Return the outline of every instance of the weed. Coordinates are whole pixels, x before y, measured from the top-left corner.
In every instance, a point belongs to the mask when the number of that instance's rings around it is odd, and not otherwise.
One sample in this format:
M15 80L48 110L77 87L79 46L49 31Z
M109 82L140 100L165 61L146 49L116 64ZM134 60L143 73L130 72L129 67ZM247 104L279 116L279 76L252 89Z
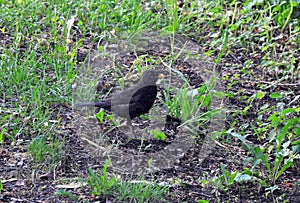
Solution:
M0 180L0 195L3 189L3 185L1 179Z
M166 140L166 136L164 132L159 131L155 129L150 132L153 137L158 140L164 140L162 141Z
M109 196L113 195L114 191L115 188L117 184L117 180L115 178L111 178L107 176L107 170L109 162L107 161L104 165L102 169L102 173L101 173L100 177L92 170L90 170L88 171L89 175L87 182L90 187L91 187L93 191L92 193L98 196Z
M299 132L300 127L299 125L300 121L299 116L295 118L294 117L290 118L287 116L290 114L299 114L299 108L288 108L281 111L273 113L267 120L272 122L268 126L271 130L270 135L267 142L264 146L252 145L246 142L246 136L243 136L237 133L230 133L239 139L250 153L253 157L247 158L246 163L251 161L253 171L257 170L257 166L263 166L267 171L267 173L263 173L262 180L267 180L269 184L274 186L276 184L276 180L283 174L283 172L293 165L293 160L300 155L298 152L293 151L299 143Z
M72 201L76 201L78 198L78 196L70 194L72 193L70 192L65 190L59 189L61 190L58 190L53 194L57 196L69 197Z

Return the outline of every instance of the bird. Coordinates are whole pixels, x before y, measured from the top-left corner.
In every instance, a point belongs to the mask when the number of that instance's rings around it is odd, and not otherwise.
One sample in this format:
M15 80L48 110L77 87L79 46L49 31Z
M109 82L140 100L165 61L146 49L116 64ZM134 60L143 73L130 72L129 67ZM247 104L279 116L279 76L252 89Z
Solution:
M137 83L126 89L122 91L118 92L114 94L110 97L100 101L99 102L83 103L76 104L74 107L76 108L83 107L99 107L110 112L112 112L118 116L127 119L127 125L132 127L132 119L141 115L149 112L154 103L157 96L157 92L158 92L156 83L158 79L166 77L165 76L166 71L156 70L148 70L144 71L140 79Z

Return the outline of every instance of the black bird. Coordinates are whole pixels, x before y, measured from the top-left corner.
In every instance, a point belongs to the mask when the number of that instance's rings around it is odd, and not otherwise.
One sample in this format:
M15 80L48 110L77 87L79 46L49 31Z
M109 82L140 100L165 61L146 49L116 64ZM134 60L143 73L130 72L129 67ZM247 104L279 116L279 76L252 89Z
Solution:
M149 111L153 105L157 95L157 87L156 83L159 78L164 78L165 76L164 71L154 70L146 70L142 75L141 79L134 85L123 91L118 92L112 95L112 97L93 103L84 103L76 104L74 108L81 107L99 107L111 112L119 116L127 119L127 125L133 126L132 125L130 120L145 113L149 112Z

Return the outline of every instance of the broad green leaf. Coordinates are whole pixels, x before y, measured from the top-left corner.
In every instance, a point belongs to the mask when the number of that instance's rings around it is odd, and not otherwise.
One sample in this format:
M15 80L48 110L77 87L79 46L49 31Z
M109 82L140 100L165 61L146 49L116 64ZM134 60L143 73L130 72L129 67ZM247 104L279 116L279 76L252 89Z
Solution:
M251 180L252 178L253 177L247 174L238 173L234 180L238 182L247 181Z
M256 98L258 99L262 99L266 94L266 92L262 92L260 91L256 93Z
M104 114L104 109L101 108L100 110L96 115L97 119L102 123L103 122Z
M283 98L282 97L282 95L278 92L274 93L273 92L270 96L270 98L277 99Z

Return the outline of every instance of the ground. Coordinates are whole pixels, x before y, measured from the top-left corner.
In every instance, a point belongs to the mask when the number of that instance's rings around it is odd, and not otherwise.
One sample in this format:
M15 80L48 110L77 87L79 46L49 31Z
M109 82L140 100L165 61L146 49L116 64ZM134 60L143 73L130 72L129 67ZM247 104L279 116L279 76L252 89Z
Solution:
M223 48L218 44L223 34L217 23L212 25L206 24L199 14L199 19L192 17L187 20L185 33L173 35L161 35L162 32L148 30L134 35L130 32L110 33L111 37L95 38L89 34L82 35L80 21L74 16L73 26L65 47L54 43L56 39L50 42L52 34L49 27L43 28L41 36L25 36L17 45L20 62L15 62L10 69L3 68L1 82L9 78L14 80L1 83L3 92L0 101L1 123L0 138L5 135L0 150L0 202L118 202L112 195L100 196L92 194L93 189L87 184L88 170L92 169L100 174L107 159L113 161L108 167L108 175L124 181L137 181L154 182L169 188L162 201L173 202L299 202L300 196L299 184L300 172L299 149L297 158L277 178L264 164L258 163L255 167L251 161L256 158L262 162L264 154L268 154L272 170L275 162L274 149L278 140L271 140L271 135L283 131L287 120L279 125L274 124L278 129L274 132L268 119L273 113L299 107L300 84L299 61L299 45L291 38L298 35L274 30L270 48L265 43L269 40L260 38L267 26L255 27L248 32L243 30L230 30L232 39L238 40L229 42L227 52L216 62ZM74 109L73 104L79 102L96 101L105 98L137 81L145 68L163 69L171 72L169 87L179 88L187 80L186 88L189 94L193 94L206 83L209 90L215 93L209 104L201 106L190 118L205 115L213 109L221 108L214 119L203 118L203 122L191 131L184 124L183 115L171 114L165 105L167 88L161 82L158 88L159 92L153 108L149 113L133 120L134 133L129 132L128 126L120 126L123 121L106 111L102 122L95 115L100 109ZM10 76L9 72L30 60L26 56L28 50L34 50L34 46L30 47L28 43L37 39L41 39L38 44L46 50L37 49L36 55L42 59L31 63L29 67L39 64L46 69L37 69L38 75L28 77L42 81L49 77L48 85L52 87L42 94L63 98L59 102L51 97L47 98L47 106L39 106L36 100L27 107L28 98L22 97L23 84L16 86L19 91L9 89L23 74ZM59 55L55 55L53 64L45 60L58 47L67 50L63 58L74 56L76 77L71 84L58 81L52 66L63 64ZM1 29L0 35L1 51L6 50L1 56L1 64L10 59L6 56L7 52L14 54L15 35ZM294 129L287 132L282 142L289 144L289 139L298 141L293 147L299 146L299 123L293 123ZM154 139L150 132L155 127L166 134L166 140ZM50 117L36 117L35 109L45 112L51 112ZM299 116L299 110L291 114L287 113L287 118L296 120ZM72 89L72 92L58 91L55 85ZM172 98L176 97L176 90L172 89L171 94ZM215 52L207 44L216 44ZM161 13L168 12L163 8L154 12ZM63 35L60 28L56 28L58 36ZM189 21L198 25L188 28ZM214 18L213 12L207 12L208 17ZM39 145L46 136L46 145ZM285 157L291 155L290 145L285 148L290 149ZM38 151L34 151L33 143L37 144ZM276 173L284 168L282 162ZM286 145L280 145L279 153ZM35 125L39 120L43 120L40 125ZM259 147L264 147L265 151L259 151ZM237 182L238 175L243 180ZM69 50L77 50L70 54ZM66 99L72 97L73 101ZM216 79L215 84L211 79Z

